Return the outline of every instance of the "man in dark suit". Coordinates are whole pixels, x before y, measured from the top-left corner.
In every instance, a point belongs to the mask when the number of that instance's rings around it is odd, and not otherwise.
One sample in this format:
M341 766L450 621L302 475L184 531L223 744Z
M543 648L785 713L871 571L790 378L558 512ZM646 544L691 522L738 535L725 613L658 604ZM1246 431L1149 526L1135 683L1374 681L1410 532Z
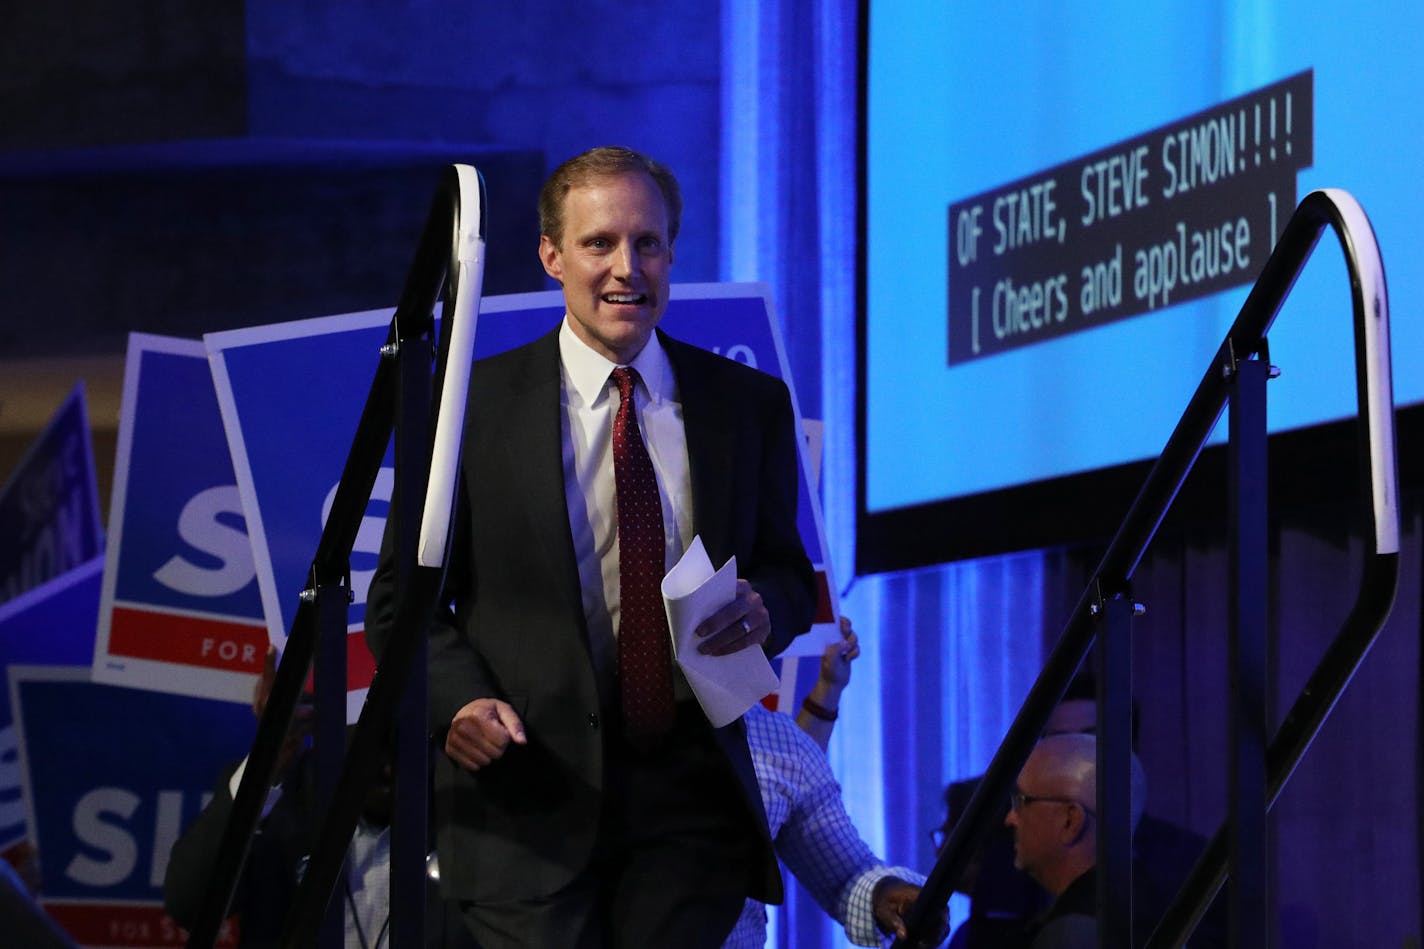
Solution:
M305 750L280 776L285 790L265 816L252 842L233 896L232 914L237 918L240 949L265 949L277 946L320 826L315 805L314 756ZM389 778L387 774L369 797L334 898L342 902L347 945L389 949L388 868ZM164 907L181 926L192 927L202 908L233 805L236 765L223 771L208 804L176 841L169 856L164 883ZM478 949L459 918L433 884L427 886L424 930L428 949Z
M314 749L306 744L311 732L313 708L306 701L298 706L279 758L276 777L232 896L231 913L237 920L240 949L266 949L277 946L320 827ZM375 949L389 949L389 831L392 799L391 770L384 767L377 783L367 795L335 898L342 901L346 945ZM232 809L245 760L224 769L208 802L171 847L164 879L164 908L182 927L191 928L202 909ZM441 897L433 880L427 879L424 929L427 949L478 949L456 910ZM270 648L253 694L253 712L260 719L269 697L276 671L276 652Z
M443 748L435 774L437 835L444 893L461 902L471 928L483 946L719 946L748 896L779 903L781 886L742 721L713 730L671 660L656 582L697 536L716 565L737 557L737 593L699 627L700 651L721 655L752 647L774 655L810 625L815 597L813 574L796 529L797 453L789 392L773 377L669 338L655 328L665 309L682 201L674 177L663 166L627 149L601 147L556 168L540 195L541 262L563 289L567 312L558 329L531 344L477 363L472 374L446 602L430 632L431 726ZM390 558L383 558L368 600L368 634L377 657L394 631L394 579Z

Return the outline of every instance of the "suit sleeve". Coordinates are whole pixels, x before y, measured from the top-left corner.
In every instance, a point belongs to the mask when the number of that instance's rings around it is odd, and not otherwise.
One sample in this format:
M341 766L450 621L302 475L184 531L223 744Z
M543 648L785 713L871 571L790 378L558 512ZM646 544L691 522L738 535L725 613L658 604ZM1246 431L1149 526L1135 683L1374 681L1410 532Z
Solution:
M429 724L432 733L441 742L458 709L478 698L496 696L488 671L462 632L452 604L459 602L462 589L468 582L467 537L468 506L465 501L463 471L451 523L453 532L444 580L428 629ZM378 564L369 589L366 616L366 637L369 648L379 664L393 639L408 632L400 629L397 569L395 545L398 516L393 513L387 522Z
M797 523L800 469L796 430L788 388L778 379L764 410L763 451L754 570L747 578L761 596L771 618L771 633L763 648L770 657L782 653L794 637L808 630L814 618L817 597L814 572L804 548Z
M163 886L164 909L184 928L191 929L202 907L233 803L229 783L236 764L223 770L210 801L173 845L168 859ZM241 905L242 874L238 881L238 892L234 894L233 906Z

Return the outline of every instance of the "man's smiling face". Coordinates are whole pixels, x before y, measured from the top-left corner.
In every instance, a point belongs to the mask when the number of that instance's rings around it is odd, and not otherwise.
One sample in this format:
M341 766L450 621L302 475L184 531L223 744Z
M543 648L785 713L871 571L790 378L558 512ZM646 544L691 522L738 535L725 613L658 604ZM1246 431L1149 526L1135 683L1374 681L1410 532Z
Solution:
M595 179L569 190L564 199L563 246L558 246L546 235L541 238L539 253L546 272L562 285L571 328L582 341L616 364L630 363L643 348L666 309L673 252L668 236L668 216L663 197L652 177L638 172Z

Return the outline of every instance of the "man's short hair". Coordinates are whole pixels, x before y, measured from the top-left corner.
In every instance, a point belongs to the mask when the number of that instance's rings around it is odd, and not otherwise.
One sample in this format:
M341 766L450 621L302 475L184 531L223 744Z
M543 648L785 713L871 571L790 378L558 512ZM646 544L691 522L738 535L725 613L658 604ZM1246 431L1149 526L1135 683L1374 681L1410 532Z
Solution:
M570 190L600 179L630 174L647 174L657 186L663 197L668 219L668 240L671 244L678 235L682 210L682 200L678 183L670 169L640 152L621 146L601 146L570 158L555 168L541 189L538 208L541 235L548 237L556 247L562 248L564 201Z
M1096 808L1096 772L1097 736L1083 733L1064 733L1045 737L1034 750L1043 756L1043 768L1059 782L1063 792L1077 801L1087 810L1092 811ZM1130 757L1131 784L1129 801L1132 830L1136 830L1145 810L1147 787L1145 772L1136 754L1132 753Z

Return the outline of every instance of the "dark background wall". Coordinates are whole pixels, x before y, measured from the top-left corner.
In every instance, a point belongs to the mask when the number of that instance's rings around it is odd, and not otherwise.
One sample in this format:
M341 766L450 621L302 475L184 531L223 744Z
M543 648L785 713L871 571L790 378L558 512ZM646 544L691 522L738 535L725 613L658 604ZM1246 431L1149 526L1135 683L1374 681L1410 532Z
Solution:
M676 4L591 2L556 11L529 5L416 0L402 3L223 1L198 5L156 0L114 5L91 0L60 0L45 4L11 4L0 16L0 382L0 476L2 480L76 380L85 379L101 474L100 497L107 503L124 342L130 330L198 338L203 332L394 305L442 169L457 161L475 164L485 177L490 201L486 293L544 289L533 210L539 184L553 164L594 144L621 143L648 151L675 167L688 198L675 278L683 282L719 278L720 4L707 0Z
M0 38L0 106L0 144L8 150L60 148L243 135L247 128L244 4L235 0L219 0L199 5L167 0L143 0L130 4L105 4L96 0L59 0L53 3L5 4Z

